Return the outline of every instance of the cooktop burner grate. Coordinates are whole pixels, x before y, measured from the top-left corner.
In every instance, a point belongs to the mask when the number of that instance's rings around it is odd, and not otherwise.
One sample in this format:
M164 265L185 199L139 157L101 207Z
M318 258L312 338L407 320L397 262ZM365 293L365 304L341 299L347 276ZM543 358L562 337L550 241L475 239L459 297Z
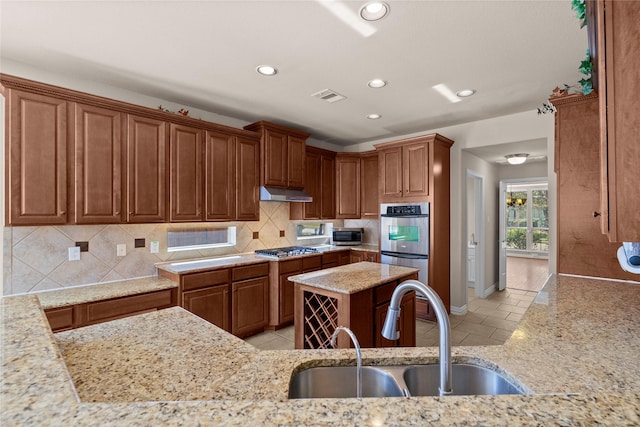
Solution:
M281 258L291 256L310 254L319 253L316 249L307 247L297 246L288 247L267 249L256 250L255 253L261 256L273 258Z

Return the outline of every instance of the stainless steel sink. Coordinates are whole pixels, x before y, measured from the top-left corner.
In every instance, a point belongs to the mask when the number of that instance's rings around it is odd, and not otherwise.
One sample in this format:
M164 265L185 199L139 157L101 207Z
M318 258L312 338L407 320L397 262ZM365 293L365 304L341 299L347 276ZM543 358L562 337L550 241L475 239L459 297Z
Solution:
M439 396L439 364L427 365L367 366L362 368L362 397ZM356 397L356 366L345 367L316 367L304 370L294 375L290 380L289 399L310 398L345 398ZM476 365L455 362L452 366L453 388L453 395L479 395L524 394L525 386L511 382L496 371Z
M497 372L480 366L467 364L452 364L452 395L488 395L511 394L524 394L517 387ZM415 396L439 396L439 365L417 365L408 367L404 372L403 377L410 395Z
M304 370L293 376L290 382L289 393L289 399L308 398L348 398L357 396L356 383L356 374L357 370L355 366L348 366L344 367L317 367ZM403 396L402 390L392 375L382 370L370 367L362 367L362 397L392 397Z

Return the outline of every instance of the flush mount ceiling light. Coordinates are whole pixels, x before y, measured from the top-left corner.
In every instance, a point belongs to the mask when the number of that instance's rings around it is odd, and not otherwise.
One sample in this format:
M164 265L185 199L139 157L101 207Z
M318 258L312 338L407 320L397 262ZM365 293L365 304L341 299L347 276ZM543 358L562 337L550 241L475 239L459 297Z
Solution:
M375 114L370 114L366 116L367 118L372 120L379 119L382 117L380 114L377 114L373 113Z
M262 75L268 76L272 76L278 74L278 70L275 68L271 66L267 65L261 65L256 68L257 72Z
M519 153L517 154L505 155L505 157L508 163L513 165L522 164L526 161L529 155L530 154L524 153Z
M367 84L369 87L374 88L381 88L386 86L387 84L388 83L384 80L380 79L371 79Z
M465 90L461 90L456 93L457 96L463 98L465 97L469 97L475 94L476 91L471 89L463 89Z
M389 5L383 2L374 1L376 2L370 2L364 5L360 10L360 15L364 20L369 21L374 21L379 20L385 17L389 13L390 9Z

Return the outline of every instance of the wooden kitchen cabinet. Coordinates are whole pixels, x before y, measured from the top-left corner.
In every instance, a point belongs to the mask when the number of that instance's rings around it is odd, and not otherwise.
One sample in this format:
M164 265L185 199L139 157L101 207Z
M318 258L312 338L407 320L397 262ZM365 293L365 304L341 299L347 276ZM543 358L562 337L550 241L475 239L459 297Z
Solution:
M366 251L362 250L352 249L350 253L350 262L353 263L366 261L367 262L379 262L378 255L376 252Z
M335 195L336 181L335 160L336 154L335 152L314 147L306 147L305 184L305 189L311 196L314 201L307 203L290 203L290 219L331 219L336 217L336 202Z
M223 285L211 286L204 289L184 292L182 296L182 305L186 310L227 331L230 331L228 306L229 308L229 291L228 284L221 284Z
M205 137L205 187L206 221L213 221L233 220L236 216L236 184L235 180L236 174L236 149L235 136L221 132L207 131Z
M166 122L146 117L128 115L127 122L127 167L128 171L127 186L127 222L133 223L164 222L166 218L166 161L167 135Z
M637 280L634 275L621 269L616 256L619 243L609 242L607 236L600 232L600 189L601 182L599 132L599 95L594 92L588 95L576 94L550 98L550 102L556 107L555 120L555 159L554 168L557 175L557 269L558 273L626 280Z
M75 185L73 209L74 222L78 224L105 223L119 223L123 221L122 214L122 194L123 170L122 166L123 146L123 115L118 111L77 103L74 106L75 125L74 146L74 176L72 181Z
M379 216L379 199L378 176L379 172L378 163L378 153L371 151L372 152L362 153L360 157L361 166L360 193L360 218L365 219L377 219Z
M292 323L294 318L294 284L287 279L294 275L319 270L322 268L322 255L311 255L289 260L275 261L270 261L270 278L269 283L270 287L269 291L270 297L269 302L270 310L269 323L266 328L272 330L281 328Z
M360 218L360 158L358 154L348 153L339 153L336 158L336 191L337 207L336 218L343 219L353 219Z
M259 163L260 159L259 142L248 138L238 136L236 139L236 173L235 177L236 197L236 220L241 221L258 221L260 213L259 198L259 174L260 168Z
M9 88L6 92L7 127L6 176L9 181L6 186L7 192L6 199L7 225L48 225L65 224L67 220L67 120L68 104L65 100L50 96L35 94Z
M640 180L640 145L638 138L640 131L640 107L636 96L640 88L640 82L637 71L640 65L640 1L626 1L598 0L587 2L588 16L595 14L595 19L590 19L588 29L594 65L594 84L599 94L600 135L601 219L601 231L607 235L610 242L640 242L640 198L636 196L638 184Z
M244 127L244 129L261 133L261 156L262 160L260 181L262 185L286 188L304 188L306 140L310 134L301 131L265 121L260 121Z
M428 140L416 137L415 141L410 141L388 148L381 148L379 156L380 190L382 203L397 202L406 200L417 201L424 201L429 194L429 185L431 174L431 168L429 156Z
M416 329L415 325L416 319L416 302L415 293L413 292L404 296L400 305L400 318L397 324L397 330L401 332L400 336L398 340L389 340L383 337L381 333L375 334L375 347L399 347L416 346ZM375 307L375 330L381 332L385 321L390 303L391 302L387 301L380 304Z
M232 306L231 311L232 315L231 326L231 330L234 335L239 337L243 337L262 332L269 319L269 264L266 262L258 264L254 264L246 266L236 267L232 269L232 287L231 296Z
M195 128L171 123L170 128L170 211L170 222L202 221L203 217L202 213L203 185L202 160L202 130Z

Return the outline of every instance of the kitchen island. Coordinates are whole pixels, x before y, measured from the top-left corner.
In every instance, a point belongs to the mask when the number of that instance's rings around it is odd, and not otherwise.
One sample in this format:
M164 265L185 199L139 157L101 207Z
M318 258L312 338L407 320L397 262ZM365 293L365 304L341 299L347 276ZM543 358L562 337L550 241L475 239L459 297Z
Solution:
M2 362L0 408L1 426L84 425L418 425L640 425L640 371L636 367L640 350L640 285L570 277L553 277L531 305L511 338L503 346L453 347L453 362L465 361L497 367L535 393L529 395L287 400L288 386L292 373L311 366L354 365L354 349L324 350L259 351L178 307L52 335L36 294L0 299ZM363 349L364 364L434 363L437 359L437 348ZM154 381L153 373L163 368L176 370L175 381ZM107 370L101 359L118 360ZM130 353L120 353L129 345Z
M400 339L396 341L385 340L380 333L393 291L402 281L418 278L418 270L414 268L367 262L351 264L289 277L289 280L295 284L295 349L306 349L330 348L331 335L338 326L348 327L355 333L361 347L390 347L398 345L404 347L415 346L415 292L406 295L401 304L401 319L399 323ZM353 346L348 336L339 335L336 348L348 348Z

